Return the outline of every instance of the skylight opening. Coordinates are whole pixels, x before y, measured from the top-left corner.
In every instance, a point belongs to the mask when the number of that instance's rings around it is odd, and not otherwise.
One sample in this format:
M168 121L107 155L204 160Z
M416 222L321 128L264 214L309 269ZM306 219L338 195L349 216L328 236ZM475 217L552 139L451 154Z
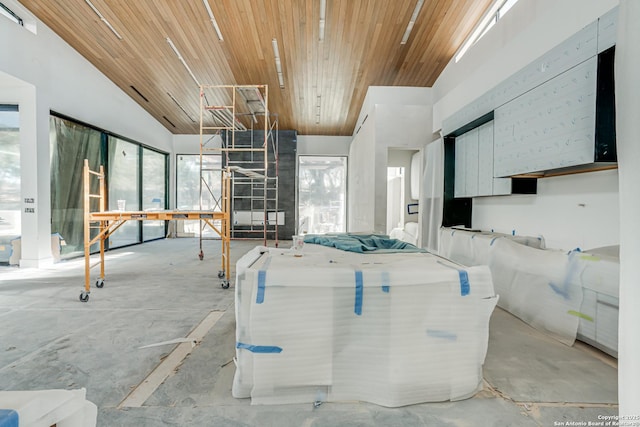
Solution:
M509 10L516 4L518 0L497 0L490 8L488 12L480 22L480 23L472 33L470 37L465 41L455 57L455 62L457 63L471 47L481 39L500 19L504 17Z

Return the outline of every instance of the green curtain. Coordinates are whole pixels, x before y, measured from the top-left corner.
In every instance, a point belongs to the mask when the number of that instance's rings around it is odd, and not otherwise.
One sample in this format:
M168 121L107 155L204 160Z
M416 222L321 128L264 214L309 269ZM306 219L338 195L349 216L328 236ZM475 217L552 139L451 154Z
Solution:
M84 251L83 216L83 191L82 172L84 159L88 159L90 168L97 171L103 162L100 132L82 125L51 115L50 122L51 164L51 197L52 233L59 233L67 244L62 247L61 258L67 258L79 255ZM91 193L97 193L99 189L99 183L97 179L92 179ZM92 210L98 210L98 202L95 198L92 202Z

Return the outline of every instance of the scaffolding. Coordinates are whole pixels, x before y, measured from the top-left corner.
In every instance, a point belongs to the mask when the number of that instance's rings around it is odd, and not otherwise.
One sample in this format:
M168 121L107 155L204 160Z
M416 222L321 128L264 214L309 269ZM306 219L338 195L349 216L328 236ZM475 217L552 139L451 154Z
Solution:
M221 211L171 211L165 210L141 211L107 210L107 203L106 178L102 164L97 171L92 171L86 158L83 165L84 218L84 248L85 270L85 285L79 297L80 301L85 302L89 301L90 287L90 268L100 265L100 273L95 285L98 289L104 287L105 281L105 268L104 257L106 240L127 221L142 221L199 220L219 235L221 242L221 265L218 276L224 289L229 288L230 266L230 173L224 172L222 179L222 188L220 202ZM91 246L99 242L99 261L92 266L90 262ZM91 187L92 179L99 179L98 193L91 193ZM91 210L96 204L91 201L97 201L97 210Z
M204 155L216 153L221 155L223 168L230 175L230 238L235 239L262 239L265 246L268 240L274 240L278 246L278 225L284 224L284 213L278 210L278 117L268 111L268 85L200 85L200 198L201 202L206 198L216 200L215 190L205 180L206 169L202 167ZM200 259L203 259L202 241L207 239L202 235L203 226L200 226Z

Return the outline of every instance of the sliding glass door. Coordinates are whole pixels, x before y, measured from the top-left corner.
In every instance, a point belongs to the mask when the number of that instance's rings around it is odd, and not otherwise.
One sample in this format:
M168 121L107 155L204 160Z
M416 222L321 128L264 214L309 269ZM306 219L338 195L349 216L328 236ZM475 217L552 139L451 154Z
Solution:
M107 188L108 210L117 210L119 205L130 211L165 209L167 205L167 186L168 180L167 155L132 141L117 137L95 128L64 118L52 115L50 119L52 233L60 233L65 243L60 254L64 259L84 254L82 167L85 159L89 159L89 165L92 170L98 170L101 165L105 166ZM128 221L109 238L107 248L119 247L165 237L165 221L149 222ZM94 179L91 183L90 193L95 194L99 192L99 181ZM98 199L92 199L91 211L98 211ZM91 232L93 238L98 232L94 227ZM96 244L91 251L99 249Z
M166 179L167 175L167 155L152 150L147 148L142 148L142 207L143 211L162 210L166 208L167 183ZM143 240L147 241L164 237L166 236L165 221L143 221Z
M139 145L124 140L110 135L108 142L109 146L108 153L108 210L115 211L124 206L125 211L140 211L140 176ZM113 248L141 242L140 225L138 221L128 221L109 237L109 247Z

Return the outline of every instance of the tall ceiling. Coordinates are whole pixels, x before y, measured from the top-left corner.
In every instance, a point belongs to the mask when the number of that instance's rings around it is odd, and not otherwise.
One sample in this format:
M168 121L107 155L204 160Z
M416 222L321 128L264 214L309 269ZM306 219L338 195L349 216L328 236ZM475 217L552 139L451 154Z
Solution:
M430 87L494 0L425 0L406 44L400 44L416 5L416 0L326 0L324 40L320 40L320 0L20 0L20 2L172 132L178 134L199 134L200 100L198 84L269 85L269 111L278 114L279 129L294 129L304 135L351 135L363 101L369 86L407 86ZM280 88L272 43L273 38L278 42L284 87ZM209 4L223 37L219 39L207 12L205 1ZM172 42L183 61L177 55L167 39ZM120 38L108 27L107 21Z

